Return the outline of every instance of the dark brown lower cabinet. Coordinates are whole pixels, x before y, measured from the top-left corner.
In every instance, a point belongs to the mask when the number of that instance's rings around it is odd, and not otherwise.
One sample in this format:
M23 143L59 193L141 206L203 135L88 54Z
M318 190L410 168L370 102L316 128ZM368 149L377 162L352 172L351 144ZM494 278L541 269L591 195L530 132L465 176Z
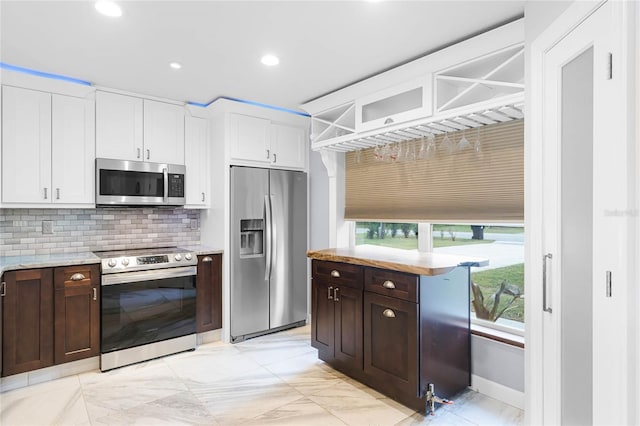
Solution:
M460 267L436 276L424 276L336 262L313 260L311 323L311 345L318 349L318 356L333 367L413 409L424 412L427 401L426 389L433 383L436 395L449 399L470 385L469 272L468 268Z
M52 268L12 271L4 273L5 293L2 299L3 306L2 337L2 376L6 376L46 367L53 365L54 361L54 350L53 327L54 314L53 309L53 291Z
M376 385L380 389L387 394L402 395L407 399L415 398L418 405L422 405L418 399L419 391L419 367L418 346L419 342L418 303L402 300L365 291L364 296L364 371Z
M55 297L55 326L54 330L55 340L55 363L58 364L99 355L100 343L100 269L98 265L83 265L79 266L61 267L55 269L54 275Z
M100 339L100 267L96 264L76 266L9 271L4 274L5 290L2 301L2 377L98 355Z
M198 260L196 282L196 332L203 332L218 329L222 327L222 287L221 283L222 255L217 254L206 255L198 256Z

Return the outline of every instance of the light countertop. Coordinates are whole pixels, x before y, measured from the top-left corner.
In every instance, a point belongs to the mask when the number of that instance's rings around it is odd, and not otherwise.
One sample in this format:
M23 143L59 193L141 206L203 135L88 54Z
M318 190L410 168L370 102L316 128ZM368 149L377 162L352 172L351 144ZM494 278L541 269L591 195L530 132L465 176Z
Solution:
M55 267L88 264L98 264L102 260L91 252L82 252L80 253L66 253L16 256L0 256L0 275L7 271L36 268ZM192 246L180 246L180 248L194 252L198 255L211 254L222 254L224 250L202 245L194 245Z
M15 270L35 268L52 267L99 263L101 260L91 252L83 252L79 253L70 253L48 254L35 255L13 256L0 256L0 275L6 271Z
M413 250L406 250L367 245L353 247L333 248L318 250L311 250L307 251L307 257L318 260L339 262L404 272L422 275L437 275L446 273L459 266L485 266L489 264L488 259L436 253L423 253Z

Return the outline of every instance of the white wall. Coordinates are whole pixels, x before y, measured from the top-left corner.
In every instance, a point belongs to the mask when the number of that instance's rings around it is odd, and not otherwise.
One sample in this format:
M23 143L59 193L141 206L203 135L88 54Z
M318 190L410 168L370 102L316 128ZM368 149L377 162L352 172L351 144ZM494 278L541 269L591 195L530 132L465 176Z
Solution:
M319 152L311 151L309 155L309 228L309 249L323 249L329 247L329 180L327 172Z

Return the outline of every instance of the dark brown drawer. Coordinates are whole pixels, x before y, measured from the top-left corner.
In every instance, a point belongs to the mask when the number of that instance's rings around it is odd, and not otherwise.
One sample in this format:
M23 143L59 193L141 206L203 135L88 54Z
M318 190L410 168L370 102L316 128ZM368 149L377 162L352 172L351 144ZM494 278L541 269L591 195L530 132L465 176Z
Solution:
M325 261L313 260L313 277L327 280L328 282L340 285L344 285L355 288L362 289L363 287L363 267L355 265L344 263Z
M418 302L419 275L373 268L366 268L364 275L365 290L376 293L416 303Z

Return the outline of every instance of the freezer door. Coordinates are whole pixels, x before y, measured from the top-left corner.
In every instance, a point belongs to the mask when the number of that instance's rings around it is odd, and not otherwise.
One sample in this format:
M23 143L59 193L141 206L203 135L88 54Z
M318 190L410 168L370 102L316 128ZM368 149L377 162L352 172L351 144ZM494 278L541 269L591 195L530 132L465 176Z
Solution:
M307 312L307 261L306 257L307 243L307 174L303 172L276 170L270 170L270 193L272 208L272 232L273 238L271 276L270 285L270 329L300 321L305 320Z
M230 238L230 333L233 342L238 337L269 329L269 282L266 273L268 229L265 211L265 205L268 194L269 172L265 169L241 167L231 167Z

